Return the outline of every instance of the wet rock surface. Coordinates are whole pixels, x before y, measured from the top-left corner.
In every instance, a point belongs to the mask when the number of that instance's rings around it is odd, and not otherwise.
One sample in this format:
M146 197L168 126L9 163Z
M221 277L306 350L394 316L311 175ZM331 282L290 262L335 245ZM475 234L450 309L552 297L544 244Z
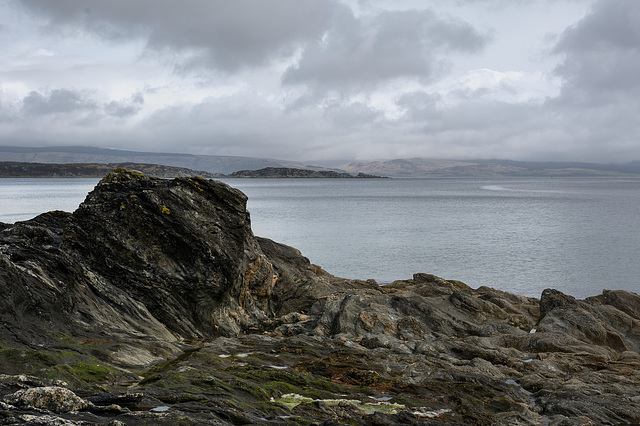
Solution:
M0 226L0 410L0 423L69 425L174 424L470 424L577 425L640 423L640 297L633 293L605 289L601 295L579 300L549 288L537 300L485 287L473 289L460 282L421 273L381 287L372 281L348 280L333 276L310 262L296 249L252 235L245 195L224 184L199 178L158 179L121 169L106 176L75 213L49 212L29 221Z

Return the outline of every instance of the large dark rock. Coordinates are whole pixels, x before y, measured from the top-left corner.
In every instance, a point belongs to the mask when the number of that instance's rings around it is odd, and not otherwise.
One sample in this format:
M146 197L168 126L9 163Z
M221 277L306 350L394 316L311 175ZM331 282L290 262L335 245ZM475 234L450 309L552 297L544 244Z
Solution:
M311 264L294 249L265 239L257 240L252 234L245 195L223 183L199 178L158 179L137 173L120 170L105 176L74 213L56 212L45 213L32 220L5 227L0 234L0 291L4 296L0 301L3 339L31 346L50 340L55 332L90 337L100 333L110 336L152 339L172 343L188 339L210 338L222 335L236 335L247 329L255 329L264 320L310 307L321 293L330 293L324 279L317 278ZM273 258L273 264L262 251L261 244Z
M60 212L52 212L3 230L0 281L5 298L1 301L5 322L14 330L55 326L59 330L92 333L97 329L150 336L169 341L181 338L197 338L239 333L243 327L271 315L270 295L276 280L275 271L260 251L251 231L245 196L222 183L194 178L161 180L130 172L108 174L72 215Z
M296 249L253 235L244 194L224 184L199 178L158 179L122 169L107 175L74 213L50 212L26 222L0 225L0 374L0 422L51 424L407 424L616 424L640 422L640 297L632 292L608 291L582 301L550 288L538 300L484 287L473 289L460 282L422 273L381 287L373 281L339 279L311 263Z
M143 303L149 312L173 333L185 338L208 337L220 334L236 334L247 324L271 315L270 296L275 281L274 270L261 253L252 235L245 195L221 183L202 179L180 178L173 180L161 180L122 173L107 175L74 214L72 225L65 229L65 248L87 263L87 268L137 302Z

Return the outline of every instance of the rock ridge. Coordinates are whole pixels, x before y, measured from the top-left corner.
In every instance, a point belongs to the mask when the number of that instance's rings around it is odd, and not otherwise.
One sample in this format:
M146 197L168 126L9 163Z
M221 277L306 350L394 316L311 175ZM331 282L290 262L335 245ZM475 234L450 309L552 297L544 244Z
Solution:
M620 290L607 290L581 301L550 288L537 300L486 287L473 289L463 283L423 273L382 286L371 280L350 280L334 276L313 264L296 249L252 234L246 195L223 183L194 176L166 180L120 169L106 175L74 213L48 212L26 222L0 225L0 420L4 424L337 424L494 424L555 425L630 424L640 422L640 295Z

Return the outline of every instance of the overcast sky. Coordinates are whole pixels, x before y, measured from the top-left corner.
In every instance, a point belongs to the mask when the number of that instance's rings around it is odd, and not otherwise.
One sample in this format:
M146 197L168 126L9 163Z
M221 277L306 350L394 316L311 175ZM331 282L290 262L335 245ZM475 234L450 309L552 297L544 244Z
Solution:
M342 0L55 0L0 0L0 144L30 146L57 145L84 145L148 151L251 156L310 161L328 159L364 160L418 157L462 159L496 158L520 160L562 160L602 162L640 161L640 1L634 0Z

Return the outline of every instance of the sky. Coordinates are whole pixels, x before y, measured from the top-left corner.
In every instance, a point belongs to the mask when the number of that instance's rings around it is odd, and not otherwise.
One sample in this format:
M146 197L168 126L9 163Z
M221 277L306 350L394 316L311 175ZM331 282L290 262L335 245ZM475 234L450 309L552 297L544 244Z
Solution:
M0 145L37 146L81 145L142 151L262 157L304 161L339 160L376 160L400 158L497 159L544 161L626 162L640 159L640 1L634 0L223 0L0 0Z

